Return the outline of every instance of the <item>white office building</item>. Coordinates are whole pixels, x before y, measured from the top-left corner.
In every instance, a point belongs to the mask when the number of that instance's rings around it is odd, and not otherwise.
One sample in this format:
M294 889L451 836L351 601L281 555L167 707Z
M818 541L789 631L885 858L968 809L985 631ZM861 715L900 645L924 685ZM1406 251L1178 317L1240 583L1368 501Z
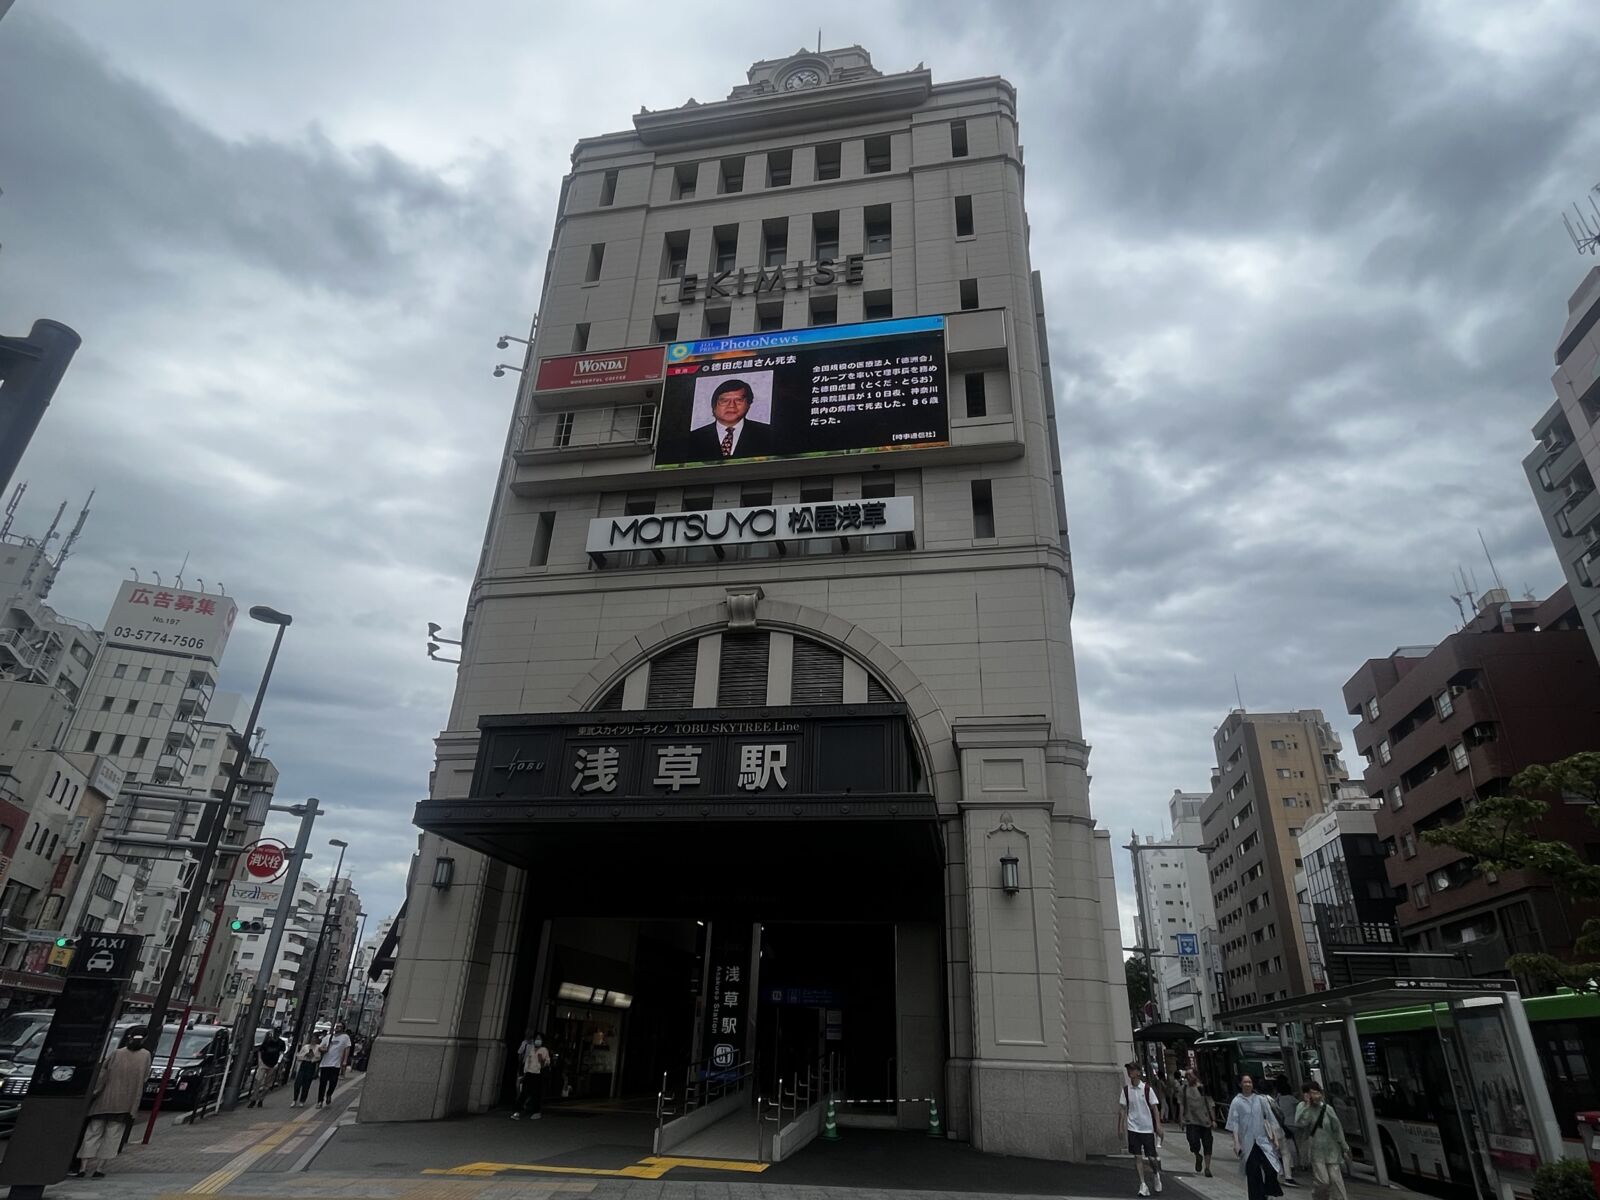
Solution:
M1110 1108L1131 1050L1109 837L1091 815L1071 634L1073 584L1041 279L1031 270L1016 90L998 75L938 83L927 68L881 72L859 46L757 62L725 99L638 112L630 128L580 140L563 184L545 278L478 573L467 601L458 687L417 822L426 832L360 1120L427 1120L501 1104L504 1058L531 1025L546 1030L566 1100L651 1096L687 1062L752 1081L831 1070L847 1113L923 1130L935 1099L947 1135L995 1152L1077 1160L1114 1147Z
M1163 836L1133 834L1138 850L1133 854L1141 924L1141 945L1151 948L1155 980L1154 999L1159 1019L1212 1030L1216 1013L1214 971L1216 920L1206 857L1201 849L1201 812L1210 793L1187 793L1175 789L1168 803L1171 834ZM1196 953L1179 953L1193 947Z

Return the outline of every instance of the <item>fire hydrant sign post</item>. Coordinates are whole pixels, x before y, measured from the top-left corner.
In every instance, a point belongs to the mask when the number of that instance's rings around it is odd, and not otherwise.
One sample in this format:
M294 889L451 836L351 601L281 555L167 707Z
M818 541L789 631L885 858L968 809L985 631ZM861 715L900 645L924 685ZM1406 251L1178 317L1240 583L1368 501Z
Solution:
M226 902L231 905L247 904L272 906L282 899L282 887L269 886L284 874L288 860L288 847L281 842L263 840L246 847L240 856L241 877L229 884Z
M91 933L80 938L38 1060L26 1104L22 1106L0 1170L0 1183L9 1184L12 1199L43 1196L45 1187L65 1179L76 1153L90 1105L92 1088L99 1064L112 1047L107 1046L129 979L140 960L141 935Z

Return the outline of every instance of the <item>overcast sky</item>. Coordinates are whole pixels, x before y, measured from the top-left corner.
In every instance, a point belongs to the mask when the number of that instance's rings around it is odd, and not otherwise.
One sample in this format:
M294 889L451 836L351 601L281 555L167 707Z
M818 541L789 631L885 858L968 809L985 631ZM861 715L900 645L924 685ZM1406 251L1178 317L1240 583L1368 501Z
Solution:
M1207 786L1212 732L1240 691L1248 708L1321 707L1348 740L1339 687L1364 659L1450 633L1457 563L1488 585L1479 528L1509 588L1545 595L1561 578L1519 464L1551 395L1552 350L1570 293L1590 263L1570 249L1558 212L1600 180L1600 117L1592 79L1600 38L1589 4L1473 5L814 3L791 29L772 6L512 3L19 2L0 26L0 334L22 334L37 315L70 323L85 341L18 474L31 482L18 527L39 532L58 503L96 491L93 516L52 600L62 612L100 624L128 567L187 573L295 615L263 720L285 799L317 794L330 811L317 837L347 837L357 887L375 918L396 908L454 673L422 656L426 621L457 628L481 541L514 384L491 378L496 334L524 331L535 306L559 182L576 138L629 127L633 112L724 97L752 62L815 44L863 44L886 73L927 63L938 80L999 73L1019 86L1034 265L1044 272L1079 594L1074 626L1096 810L1118 836L1162 829L1170 791ZM270 632L243 622L228 651L223 686L253 688Z

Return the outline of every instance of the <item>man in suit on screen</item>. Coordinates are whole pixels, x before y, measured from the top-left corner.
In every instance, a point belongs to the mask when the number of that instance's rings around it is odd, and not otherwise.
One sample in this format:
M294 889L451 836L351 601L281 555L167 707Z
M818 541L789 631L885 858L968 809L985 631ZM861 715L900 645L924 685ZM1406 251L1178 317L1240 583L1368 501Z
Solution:
M720 383L713 392L710 404L714 421L690 433L690 456L693 461L769 456L774 453L772 431L768 424L750 419L748 415L754 398L751 386L743 379L731 378Z

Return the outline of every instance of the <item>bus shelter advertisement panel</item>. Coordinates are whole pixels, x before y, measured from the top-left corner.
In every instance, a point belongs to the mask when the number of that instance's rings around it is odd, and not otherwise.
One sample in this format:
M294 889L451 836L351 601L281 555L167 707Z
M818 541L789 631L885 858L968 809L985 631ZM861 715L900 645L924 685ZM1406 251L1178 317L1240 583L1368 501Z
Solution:
M1511 1051L1509 1036L1498 1009L1462 1010L1455 1013L1455 1022L1472 1088L1475 1111L1487 1140L1490 1159L1500 1168L1520 1173L1532 1173L1539 1163L1531 1115Z
M678 343L669 346L654 465L659 469L711 464L727 460L781 459L937 447L949 445L944 316L931 316Z

